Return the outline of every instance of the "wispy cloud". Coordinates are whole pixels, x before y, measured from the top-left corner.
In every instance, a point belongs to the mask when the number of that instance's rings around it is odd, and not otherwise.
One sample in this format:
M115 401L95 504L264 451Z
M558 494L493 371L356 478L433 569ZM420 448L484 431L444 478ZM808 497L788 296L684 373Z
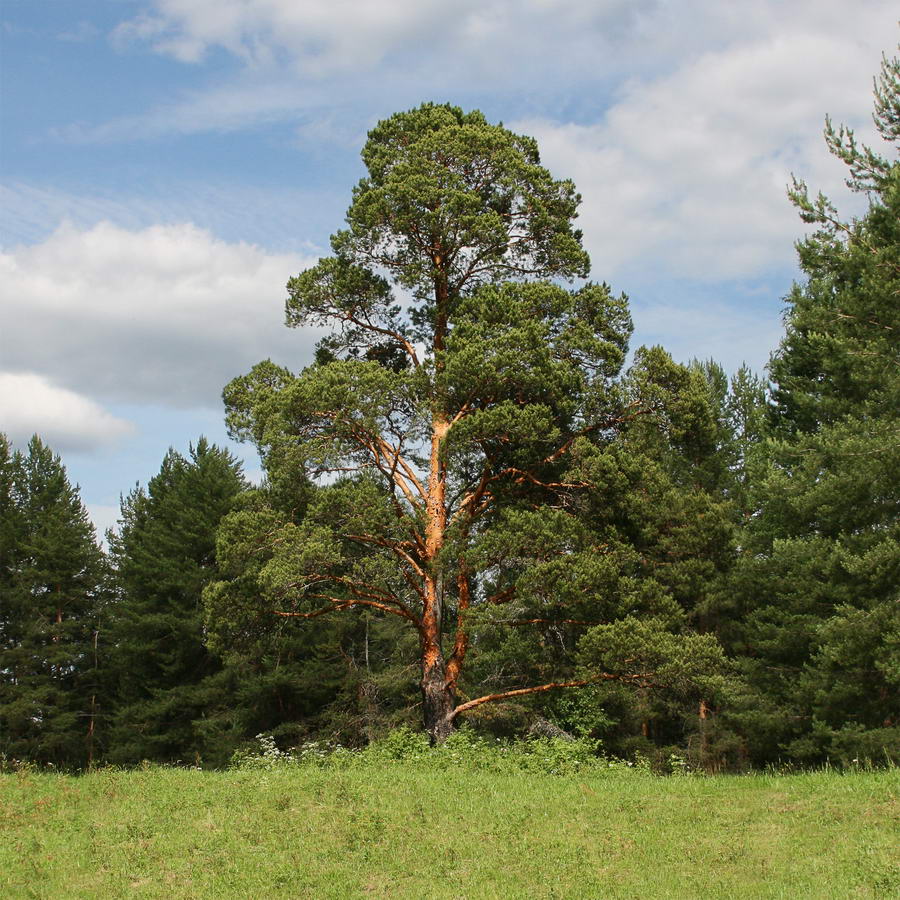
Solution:
M57 40L73 43L83 43L94 40L101 36L100 29L92 23L87 21L80 21L77 25L67 30L60 32L56 35Z
M276 249L293 251L313 255L323 251L312 242L319 232L317 225L321 214L329 217L329 226L341 215L347 203L347 192L333 193L327 188L304 187L266 188L231 182L186 181L161 174L121 188L118 184L62 188L49 184L14 182L0 186L0 246L41 243L65 221L84 231L104 221L132 231L155 225L170 225L191 222L225 240L235 242L245 241Z
M745 363L758 372L762 372L781 336L782 330L777 311L779 306L778 298L770 295L761 303L746 296L742 302L715 300L703 295L691 297L683 295L666 300L638 301L631 303L636 330L635 346L661 344L677 361L687 362L693 359L714 359L728 371L734 372Z
M338 0L153 0L150 10L118 26L111 39L122 51L146 47L185 63L201 65L215 50L227 52L239 67L211 86L181 94L155 108L99 124L83 123L59 128L58 137L77 142L101 142L153 138L163 135L230 131L311 113L316 119L333 105L378 108L387 97L410 103L485 92L548 94L561 87L572 98L582 92L572 90L575 84L613 83L626 59L633 71L659 70L668 54L633 53L647 17L658 5L656 0L580 0L561 5L537 0L460 1L449 15L446 4L431 0L394 0L377 4Z
M286 120L327 105L329 94L322 86L301 88L293 79L251 77L238 79L204 90L186 91L174 100L132 115L119 117L100 124L72 123L57 128L53 135L59 139L74 143L105 143L157 138L164 135L188 135L214 132L225 133Z

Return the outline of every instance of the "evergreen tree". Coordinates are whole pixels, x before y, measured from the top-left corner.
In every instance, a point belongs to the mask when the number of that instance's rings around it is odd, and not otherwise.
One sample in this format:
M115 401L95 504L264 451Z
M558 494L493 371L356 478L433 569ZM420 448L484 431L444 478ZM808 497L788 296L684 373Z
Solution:
M478 617L514 604L527 620L556 616L564 595L579 609L581 597L606 590L614 565L590 546L590 531L579 522L574 497L590 484L579 476L596 440L615 434L626 421L651 411L624 395L618 380L631 328L625 299L594 283L571 291L544 279L585 275L589 264L572 223L579 199L571 182L554 180L540 164L536 142L487 123L481 113L428 104L380 123L370 134L362 156L370 174L357 185L345 229L332 237L334 255L289 282L288 325L330 325L336 333L321 345L316 364L296 375L267 361L227 386L225 394L232 434L256 441L270 473L298 466L313 478L326 474L337 480L315 492L300 526L258 511L234 530L235 553L265 545L269 559L259 574L267 589L259 600L273 612L308 619L336 610L367 608L402 620L417 636L424 725L438 742L452 730L460 715L487 703L608 677L638 683L650 678L634 654L621 672L596 672L601 647L595 640L577 672L571 657L558 667L554 653L533 657L524 648L502 688L477 696L482 682L467 680ZM681 383L680 371L664 353L649 353L641 367L647 398L672 398ZM625 606L651 612L665 597L624 581ZM227 610L231 588L225 581L206 593L211 609ZM541 579L549 578L561 587L551 597ZM622 639L645 639L627 625Z
M18 633L17 620L13 613L15 605L13 593L18 569L19 545L22 537L20 512L14 500L14 461L12 447L6 436L0 433L0 651L4 653L14 647Z
M272 567L278 565L278 545L270 538L288 524L300 528L315 490L301 471L282 468L263 484L240 495L235 510L224 519L217 533L217 568L220 581L206 590L208 617L207 645L224 656L227 670L238 674L234 703L236 731L248 739L262 732L273 734L280 744L291 747L306 740L335 740L346 746L362 746L397 723L412 723L408 713L417 703L406 676L416 657L415 643L397 621L373 616L369 610L346 611L342 616L315 616L297 629L292 611L259 602L270 591Z
M2 544L3 660L0 669L0 750L6 757L77 768L93 762L99 708L98 637L104 597L105 564L86 512L59 459L35 435L25 453L10 454L7 441L0 442L0 503L3 507Z
M771 362L772 396L771 435L763 446L755 475L758 512L747 534L748 552L736 580L750 610L746 632L747 665L762 698L749 729L759 758L785 751L802 760L900 757L900 592L900 432L897 412L900 407L900 318L897 300L900 290L900 62L885 60L876 87L875 122L888 147L889 158L857 143L852 131L827 124L825 135L830 151L849 166L849 188L866 194L870 205L864 216L847 222L822 194L813 200L802 182L796 181L791 195L804 220L817 229L797 246L806 281L787 297L786 335Z
M122 502L119 532L109 534L110 553L115 570L118 599L110 611L106 641L109 658L108 675L116 696L108 755L115 762L196 760L221 757L220 743L228 741L236 685L222 670L221 661L204 646L204 615L201 603L202 589L215 574L215 531L222 517L232 508L239 493L246 487L239 464L230 454L201 438L185 457L171 449L145 490L137 486Z
M600 590L586 591L580 605L583 618L607 626L599 632L612 642L615 623L630 619L635 636L652 621L677 634L697 655L694 668L707 652L708 672L698 672L685 689L660 692L608 682L590 690L594 705L603 707L602 717L581 703L574 708L568 699L554 700L551 707L558 724L584 732L577 716L595 717L592 733L618 754L639 753L665 761L671 752L690 753L695 764L710 764L717 749L711 746L711 718L722 690L721 663L714 641L698 635L718 636L722 626L717 609L717 586L734 561L735 512L732 488L736 478L734 436L729 418L728 378L714 362L683 367L666 365L668 376L664 391L647 373L663 367L664 351L640 349L624 383L628 398L645 413L629 420L614 434L596 440L580 476L592 486L580 500L582 521L590 530L592 555L613 577ZM577 635L585 631L571 625Z

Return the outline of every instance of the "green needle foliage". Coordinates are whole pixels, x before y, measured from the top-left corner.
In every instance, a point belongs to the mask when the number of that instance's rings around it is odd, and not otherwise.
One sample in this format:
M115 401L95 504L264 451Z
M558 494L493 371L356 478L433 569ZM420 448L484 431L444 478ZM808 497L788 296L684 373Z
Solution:
M897 757L900 747L900 504L900 371L898 299L900 284L900 60L885 60L876 88L875 122L890 154L886 157L857 144L852 131L827 124L825 135L830 151L849 166L849 187L866 193L870 206L861 218L845 222L825 197L812 198L799 180L790 193L804 220L817 229L797 247L807 280L787 297L786 335L770 364L773 392L771 433L757 461L754 479L759 511L748 533L748 556L739 574L750 610L746 633L749 672L765 698L756 731L760 756L782 749L801 760Z
M5 437L0 436L0 625L0 755L8 759L25 759L59 766L84 766L93 760L100 697L97 640L104 599L105 565L85 510L60 461L36 436L25 451L12 453Z
M230 454L201 438L186 457L171 449L146 489L138 487L123 499L119 532L109 534L111 560L114 566L119 599L110 609L104 641L108 656L105 672L116 701L109 720L109 757L112 761L136 763L144 759L168 762L227 757L229 716L233 709L234 679L222 671L222 662L205 647L201 591L215 575L215 530L223 516L233 508L237 495L247 487L238 463Z
M682 628L681 610L665 587L622 573L622 558L640 556L621 537L605 543L582 515L588 490L602 488L592 461L638 417L671 431L673 446L686 449L708 423L710 398L704 386L659 349L643 353L626 383L620 377L631 329L626 300L599 283L568 290L553 280L586 275L589 262L572 225L579 199L570 181L557 181L541 166L535 142L454 107L427 104L379 123L361 154L370 174L356 186L345 229L332 237L334 255L288 282L287 325L327 325L333 333L321 343L315 364L296 375L267 361L226 386L225 397L231 434L256 442L274 488L301 474L320 485L297 496L292 515L264 503L230 517L219 536L220 559L255 559L252 591L239 569L206 591L212 629L240 632L272 618L315 618L333 611L364 608L402 621L417 639L424 724L436 742L450 734L460 716L485 703L608 678L648 685L655 672L601 672L596 652L576 659L578 632L568 629L560 644L534 625L584 628L637 612L652 616L657 630ZM631 628L604 633L611 642L633 640ZM480 677L468 674L479 653L484 657ZM513 628L513 636L494 637L498 627ZM504 671L491 677L491 659Z

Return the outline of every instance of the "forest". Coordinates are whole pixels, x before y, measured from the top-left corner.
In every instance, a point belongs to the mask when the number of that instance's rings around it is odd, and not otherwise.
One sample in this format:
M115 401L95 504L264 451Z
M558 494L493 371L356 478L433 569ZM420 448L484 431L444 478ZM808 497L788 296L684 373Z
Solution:
M119 526L101 545L59 456L37 436L20 450L0 435L0 769L25 762L66 771L147 761L218 768L265 733L285 750L311 742L360 749L405 725L440 745L461 728L500 741L545 737L589 739L607 755L664 769L674 758L699 771L738 772L771 765L890 764L900 761L900 314L900 59L886 59L875 85L874 120L885 147L870 148L828 120L824 140L846 167L848 190L867 201L856 218L796 177L788 193L809 233L796 245L802 277L785 298L784 335L763 375L744 368L730 375L714 359L677 364L663 347L632 348L627 296L593 280L575 221L580 195L541 166L537 142L451 105L426 104L378 123L361 152L368 175L354 188L344 227L332 236L332 255L287 281L286 325L328 329L311 364L297 373L264 360L223 388L229 433L258 449L266 478L251 485L231 452L200 437L185 454L170 449L156 474L122 498Z

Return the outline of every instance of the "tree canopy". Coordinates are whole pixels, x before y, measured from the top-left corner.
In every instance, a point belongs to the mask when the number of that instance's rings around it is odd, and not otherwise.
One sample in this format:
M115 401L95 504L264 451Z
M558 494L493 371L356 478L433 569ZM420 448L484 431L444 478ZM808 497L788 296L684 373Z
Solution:
M830 151L849 167L848 187L867 196L868 208L863 216L846 222L826 196L811 197L804 182L796 180L790 194L804 220L816 228L797 248L806 279L787 296L786 334L769 365L773 386L769 437L760 446L753 475L757 512L747 535L749 554L738 573L741 590L748 596L747 641L753 648L747 666L774 714L760 733L803 760L877 756L880 748L900 749L897 700L900 686L900 492L900 371L898 298L900 284L900 59L885 60L876 86L874 119L889 156L859 144L852 131L827 122L825 136Z
M587 274L588 261L572 223L579 199L571 182L554 180L540 164L535 142L455 107L426 105L378 124L362 152L370 174L355 189L345 228L331 239L335 255L289 281L286 314L290 326L327 325L335 332L321 343L316 363L297 375L266 361L225 388L231 434L257 442L271 478L295 468L320 481L300 521L274 521L268 514L247 512L225 537L271 555L265 570L269 613L301 618L352 607L367 607L406 620L419 634L425 724L437 741L447 736L457 715L490 699L541 691L562 682L532 684L455 702L479 609L513 602L530 606L530 618L547 621L566 605L533 590L537 577L549 567L584 582L588 531L578 523L576 496L591 484L572 468L639 414L689 419L706 399L678 391L690 382L661 350L645 353L627 387L619 378L632 329L625 299L599 283L568 289L551 280ZM223 582L208 593L219 610L230 587ZM638 681L644 673L618 673L614 677ZM586 682L596 676L583 673L565 683Z

